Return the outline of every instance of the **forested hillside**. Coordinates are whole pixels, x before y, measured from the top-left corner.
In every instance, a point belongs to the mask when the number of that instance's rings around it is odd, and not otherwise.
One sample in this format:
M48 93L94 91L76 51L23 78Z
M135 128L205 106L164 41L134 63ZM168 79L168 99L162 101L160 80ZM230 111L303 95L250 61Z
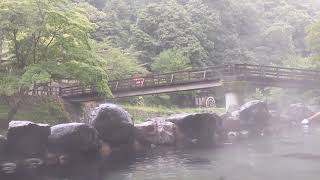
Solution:
M317 15L317 7L314 1L276 0L212 0L208 1L188 0L151 1L137 0L92 0L88 1L99 10L99 14L92 14L91 17L98 27L92 35L95 40L109 39L118 47L132 50L137 56L137 61L151 70L152 64L158 57L160 53L170 49L177 49L184 52L193 67L205 66L217 64L239 62L246 63L287 65L291 61L311 56L311 52L305 41L307 27L314 22Z
M87 58L100 63L108 63L105 70L109 75L111 79L120 78L136 73L145 73L149 71L164 71L207 66L225 63L243 63L292 65L301 59L310 57L317 46L313 43L318 28L312 28L312 24L316 26L319 4L312 0L303 1L289 0L175 0L85 0L59 0L39 2L35 0L11 1L5 0L1 5L1 62L1 66L5 65L8 59L17 58L41 59L50 57L59 58L59 55L54 47L58 44L64 43L64 46L72 46L71 41L61 39L54 29L42 29L41 25L56 27L63 26L73 26L77 32L72 40L81 39L84 44L73 49L69 48L63 52L67 54L72 51L82 52L79 57L71 57L75 59ZM50 76L64 76L72 70L58 69L53 72L49 72ZM26 35L15 38L19 44L18 52L14 50L15 39L13 37L15 32ZM56 4L65 4L63 8L72 7L66 12L60 12ZM77 71L66 75L70 77L78 77ZM81 79L87 83L93 83L90 79ZM41 44L41 39L52 43ZM32 44L36 47L32 50L28 49ZM179 59L178 63L169 59ZM21 28L24 21L26 29ZM44 22L41 16L47 17ZM40 33L47 30L47 34ZM25 42L20 41L23 36ZM74 64L69 63L71 69ZM308 32L311 38L307 38ZM56 53L52 57L50 53ZM47 47L41 49L42 45ZM18 14L15 10L20 10ZM38 7L35 11L31 10Z

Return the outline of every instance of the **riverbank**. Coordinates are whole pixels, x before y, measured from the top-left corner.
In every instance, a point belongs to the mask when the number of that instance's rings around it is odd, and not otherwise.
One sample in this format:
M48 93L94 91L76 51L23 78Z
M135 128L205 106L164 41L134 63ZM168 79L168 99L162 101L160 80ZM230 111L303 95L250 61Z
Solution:
M67 118L66 115L64 115L62 111L58 105L43 103L39 103L39 104L28 106L27 105L19 109L18 113L16 114L14 119L23 120L27 119L34 122L41 123L45 123L53 125L56 124L66 122ZM9 110L9 107L3 104L0 104L0 120L2 120L6 119L7 114Z
M17 120L28 120L37 123L45 123L51 125L56 125L62 123L68 122L68 116L61 107L57 104L45 102L39 102L31 104L24 106L19 110L14 119ZM204 112L221 114L226 110L223 108L181 108L175 107L153 106L143 106L126 104L122 104L121 107L122 107L131 114L135 124L141 123L148 119L156 117L164 117L169 116L174 114L185 113L197 113ZM0 121L5 121L9 108L5 105L0 103ZM0 129L0 134L4 135L6 133L6 129Z

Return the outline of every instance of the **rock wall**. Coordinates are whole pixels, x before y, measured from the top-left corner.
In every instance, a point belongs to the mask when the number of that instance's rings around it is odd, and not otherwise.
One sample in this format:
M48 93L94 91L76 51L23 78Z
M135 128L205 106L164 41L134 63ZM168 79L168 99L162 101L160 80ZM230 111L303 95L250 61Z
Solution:
M153 150L159 146L168 147L177 147L182 148L191 146L196 147L211 146L217 144L231 129L240 131L246 126L249 131L252 124L257 124L264 129L268 124L269 111L263 102L252 102L246 104L234 113L228 113L221 117L214 113L199 113L179 114L167 117L152 118L141 124L135 125L131 115L121 107L113 104L102 104L95 108L88 117L88 123L70 123L57 125L52 127L44 124L37 124L27 121L15 121L11 122L8 131L7 137L0 137L0 179L34 179L38 178L43 179L47 176L60 177L66 178L71 177L80 177L90 179L98 179L101 166L109 166L116 162L124 161L138 153ZM233 124L233 128L228 127L228 124ZM87 105L91 108L96 105Z

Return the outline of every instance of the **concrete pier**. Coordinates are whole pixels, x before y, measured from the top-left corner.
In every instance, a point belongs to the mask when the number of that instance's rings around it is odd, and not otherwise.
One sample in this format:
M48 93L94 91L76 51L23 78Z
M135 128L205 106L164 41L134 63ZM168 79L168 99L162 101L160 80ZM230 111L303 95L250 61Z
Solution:
M226 109L228 112L232 112L234 110L239 107L240 104L239 97L238 93L234 92L227 92L225 95Z

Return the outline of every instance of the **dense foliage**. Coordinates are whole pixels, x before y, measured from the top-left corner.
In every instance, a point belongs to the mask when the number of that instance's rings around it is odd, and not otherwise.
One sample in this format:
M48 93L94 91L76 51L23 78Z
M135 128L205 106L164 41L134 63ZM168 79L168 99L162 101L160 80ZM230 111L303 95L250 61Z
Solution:
M177 48L185 52L190 59L193 67L204 66L224 63L241 62L261 64L273 64L286 65L288 60L309 57L311 53L310 49L306 46L305 39L306 33L305 28L314 22L317 15L318 5L311 0L307 1L283 0L279 1L271 0L212 0L208 1L188 0L168 0L156 1L152 0L148 1L142 0L112 0L106 1L97 0L88 1L99 8L105 15L94 18L98 27L92 36L96 39L108 38L118 47L134 49L139 54L138 59L140 63L146 64L149 69L153 62L160 53L169 49Z
M44 1L26 0L18 1L6 0L1 2L0 7L0 25L3 36L3 42L7 52L3 57L1 63L1 79L0 88L1 94L7 95L11 95L22 89L27 89L34 83L43 83L48 82L52 79L63 78L76 78L84 84L96 84L102 92L107 90L106 82L107 82L106 66L104 61L93 53L91 50L88 34L92 29L92 25L86 15L84 10L64 0Z
M107 38L117 47L128 49L135 52L138 62L146 67L150 72L162 72L207 66L226 63L248 63L310 68L318 68L317 54L320 54L320 33L318 17L319 3L312 0L186 0L110 0L106 1L98 0L91 0L90 3L99 9L100 15L92 17L98 28L91 35L98 41ZM173 50L179 52L178 59ZM171 95L169 99L173 100L176 95ZM272 94L267 90L264 94Z
M21 91L27 91L36 83L48 83L54 80L69 78L78 80L83 86L95 84L102 95L110 94L107 84L108 79L128 78L136 74L154 73L195 68L226 63L240 63L273 64L287 66L317 68L317 62L320 58L320 20L318 16L320 4L312 0L1 0L0 5L0 97L6 100L11 107L17 107L20 101L15 99Z

